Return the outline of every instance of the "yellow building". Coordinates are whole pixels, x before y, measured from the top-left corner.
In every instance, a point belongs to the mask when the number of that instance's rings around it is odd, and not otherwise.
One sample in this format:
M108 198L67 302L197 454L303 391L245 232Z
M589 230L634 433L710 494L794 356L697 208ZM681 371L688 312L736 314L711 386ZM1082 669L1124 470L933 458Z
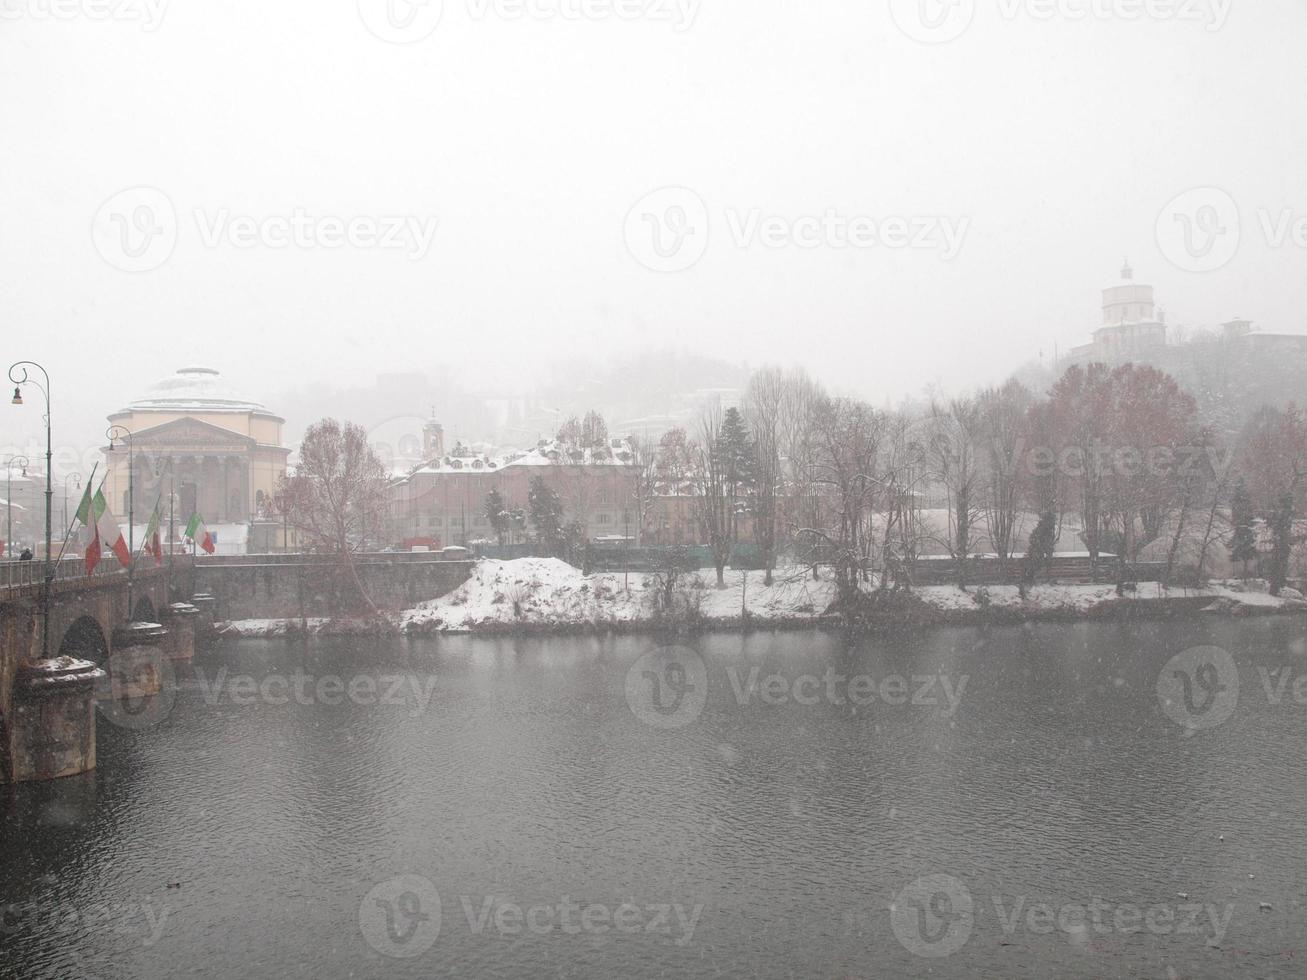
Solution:
M167 521L170 497L177 523L182 526L192 512L198 512L217 535L220 553L267 550L280 545L280 521L272 497L285 470L289 450L282 446L282 418L236 391L215 369L192 366L154 383L142 396L109 417L109 422L130 430L134 465L134 523L144 525L157 499ZM105 446L106 472L105 494L117 516L125 522L129 509L128 448L125 440L117 440L112 448Z

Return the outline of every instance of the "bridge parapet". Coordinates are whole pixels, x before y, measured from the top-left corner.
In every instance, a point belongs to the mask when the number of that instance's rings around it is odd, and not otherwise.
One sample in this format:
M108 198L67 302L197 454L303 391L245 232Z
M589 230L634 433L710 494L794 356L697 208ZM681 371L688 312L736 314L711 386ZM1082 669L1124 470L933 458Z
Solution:
M360 585L376 608L394 612L449 593L467 580L475 563L467 560L449 560L426 554L384 554L355 555L351 568L332 555L257 555L196 558L194 569L195 591L216 597L216 620L321 617L336 617L358 609Z

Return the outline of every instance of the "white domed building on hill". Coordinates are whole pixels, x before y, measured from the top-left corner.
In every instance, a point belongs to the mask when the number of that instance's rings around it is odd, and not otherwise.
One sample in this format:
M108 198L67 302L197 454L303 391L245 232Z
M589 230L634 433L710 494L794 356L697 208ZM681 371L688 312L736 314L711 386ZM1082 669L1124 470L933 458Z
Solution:
M152 384L142 395L108 417L109 423L131 431L134 463L133 509L135 526L143 528L157 499L167 526L170 496L176 525L183 526L192 512L198 512L216 536L219 554L277 550L284 546L280 518L273 504L274 491L285 472L289 450L282 446L282 418L240 392L212 367L187 367ZM118 518L126 522L129 509L128 451L125 441L105 447L106 472L105 495Z

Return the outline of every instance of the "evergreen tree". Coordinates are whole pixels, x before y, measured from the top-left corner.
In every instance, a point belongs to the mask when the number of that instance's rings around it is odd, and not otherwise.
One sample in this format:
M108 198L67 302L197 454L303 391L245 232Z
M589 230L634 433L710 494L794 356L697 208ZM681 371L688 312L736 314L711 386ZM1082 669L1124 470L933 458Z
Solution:
M1233 528L1233 533L1229 548L1232 562L1241 563L1246 578L1249 563L1257 558L1255 536L1252 525L1253 515L1253 506L1243 478L1238 481L1231 500L1231 521Z
M730 408L725 413L718 439L718 451L723 464L724 479L733 497L745 496L752 492L756 481L756 450L742 415L736 408Z
M489 523L496 533L499 545L502 546L506 544L506 539L511 526L511 516L507 510L502 496L497 488L492 490L486 495L485 508L485 514Z
M548 486L540 476L536 476L531 479L528 495L528 505L531 522L536 531L537 539L550 555L559 556L565 553L564 515L561 500L558 494Z
M1272 518L1273 545L1270 578L1270 594L1278 597L1287 583L1291 550L1294 515L1294 496L1290 493L1285 493L1280 497Z

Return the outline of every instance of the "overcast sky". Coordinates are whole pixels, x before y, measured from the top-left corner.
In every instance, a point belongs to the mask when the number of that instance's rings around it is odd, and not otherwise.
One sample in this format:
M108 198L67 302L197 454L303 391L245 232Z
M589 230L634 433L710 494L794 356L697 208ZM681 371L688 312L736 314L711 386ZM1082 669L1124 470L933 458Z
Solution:
M1304 332L1307 243L1285 220L1307 219L1306 6L1301 0L924 0L805 3L774 0L532 0L518 19L512 0L444 0L409 9L405 0L164 3L160 0L0 0L0 357L41 360L54 375L56 443L93 441L111 412L158 377L188 363L213 365L288 416L276 393L317 378L342 380L451 362L511 391L548 361L670 343L749 363L800 361L824 380L881 402L937 384L952 390L997 379L1054 344L1082 344L1097 321L1099 296L1127 256L1175 321L1212 324L1241 313L1271 331ZM39 431L39 414L7 408L0 443L23 445Z

